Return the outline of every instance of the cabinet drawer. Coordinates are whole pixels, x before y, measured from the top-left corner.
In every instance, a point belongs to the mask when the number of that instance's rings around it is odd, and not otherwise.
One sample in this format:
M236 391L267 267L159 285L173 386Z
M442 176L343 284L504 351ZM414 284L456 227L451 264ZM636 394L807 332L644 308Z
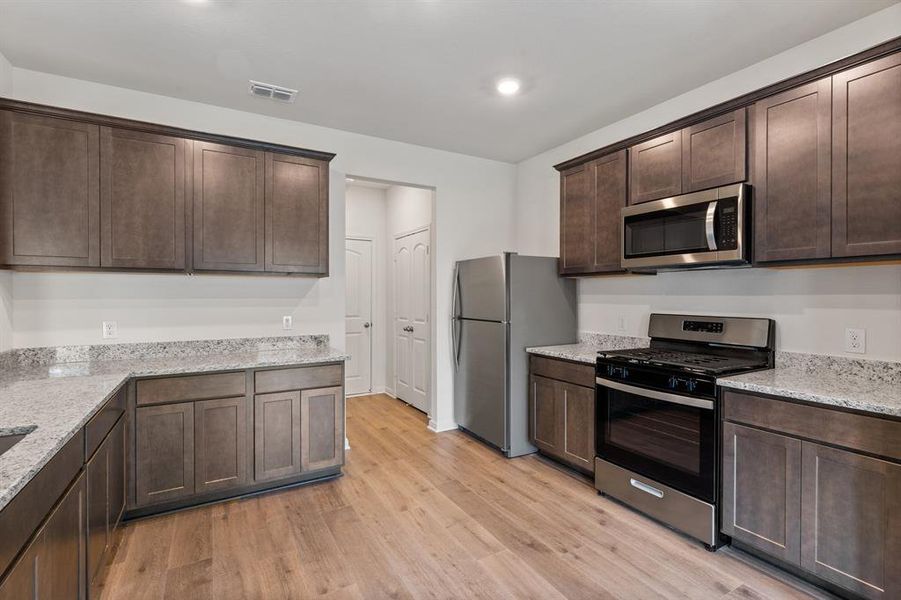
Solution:
M322 387L338 386L342 384L342 365L328 365L326 366L290 368L259 371L255 373L254 391L258 394L292 390L298 390Z
M126 399L126 387L123 385L104 405L98 413L94 415L85 427L85 460L89 460L121 416L125 413Z
M901 422L881 418L800 404L790 401L725 390L724 395L724 415L727 420L747 424L882 456L895 460L901 460Z
M146 405L237 396L245 394L246 389L244 372L234 372L232 373L222 373L139 380L136 385L136 395L137 405Z
M577 385L594 388L595 384L595 370L593 365L574 363L566 361L541 357L532 355L530 361L530 369L532 374L568 382Z

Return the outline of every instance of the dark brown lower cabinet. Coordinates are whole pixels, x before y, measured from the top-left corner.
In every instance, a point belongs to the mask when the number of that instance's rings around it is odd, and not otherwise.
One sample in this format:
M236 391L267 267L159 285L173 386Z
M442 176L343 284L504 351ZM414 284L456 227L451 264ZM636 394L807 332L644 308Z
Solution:
M593 366L584 365L533 357L531 364L529 409L530 419L530 441L543 453L582 471L593 473L595 453L595 388L545 376L552 373L561 376L569 375L580 381L585 380L587 371L591 371L591 381L593 381Z
M306 472L342 465L344 461L344 401L343 386L301 391L301 471Z
M300 391L257 394L254 399L254 428L255 480L260 481L291 476L301 472L301 424Z
M733 538L795 565L800 564L801 486L801 440L731 423L725 423L723 433L723 494L722 531Z
M80 599L84 597L85 583L84 575L85 555L85 481L83 475L79 475L14 565L0 587L0 600L21 600L26 599L39 600Z
M91 598L97 596L93 586L101 584L103 568L108 558L108 553L114 545L114 534L123 513L125 504L125 418L120 418L105 440L86 464L87 510L87 575Z
M243 397L197 401L194 408L195 434L195 493L200 493L245 485L247 481L247 399Z
M135 463L136 503L140 506L183 498L194 494L194 403L189 402L168 405L137 407L135 433L136 438Z
M803 447L802 501L801 506L801 564L804 569L824 579L866 598L880 599L901 597L901 465L846 451L804 441Z

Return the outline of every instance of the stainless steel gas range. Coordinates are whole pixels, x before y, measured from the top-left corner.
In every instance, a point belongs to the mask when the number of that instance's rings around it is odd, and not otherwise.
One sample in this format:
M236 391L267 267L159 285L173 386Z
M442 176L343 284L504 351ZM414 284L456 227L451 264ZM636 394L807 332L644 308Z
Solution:
M718 466L720 458L720 416L716 377L774 367L775 325L771 319L652 314L649 325L650 347L599 353L596 365L596 434L595 487L602 492L702 541L709 550L718 547Z

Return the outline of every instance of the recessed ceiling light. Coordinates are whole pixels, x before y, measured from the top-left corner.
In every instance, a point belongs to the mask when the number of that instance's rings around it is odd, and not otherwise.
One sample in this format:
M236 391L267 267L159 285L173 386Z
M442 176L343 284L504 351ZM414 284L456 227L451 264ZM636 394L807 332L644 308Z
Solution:
M512 96L516 94L520 91L521 85L520 81L518 79L511 77L506 77L499 80L496 85L496 89L501 95L508 96Z

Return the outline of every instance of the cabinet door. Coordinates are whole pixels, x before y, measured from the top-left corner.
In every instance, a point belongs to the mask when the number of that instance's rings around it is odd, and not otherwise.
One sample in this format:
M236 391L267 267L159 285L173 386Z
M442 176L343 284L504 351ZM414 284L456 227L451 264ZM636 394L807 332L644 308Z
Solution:
M897 53L833 76L832 201L832 255L838 257L889 254L901 254L901 54Z
M43 536L39 534L32 542L7 573L6 577L0 581L0 600L31 600L37 597L36 592L36 571L39 552L43 547Z
M110 462L111 448L109 436L98 448L86 465L87 509L86 513L87 523L87 573L88 583L92 582L98 573L103 562L104 555L109 544L109 522Z
M746 177L746 109L742 108L732 112L686 128L682 130L682 191L686 193L744 181Z
M864 597L881 599L901 597L901 465L811 443L803 442L802 524L801 566L818 576Z
M265 159L266 172L265 211L266 228L265 233L265 267L267 271L301 273L328 274L328 231L328 163L294 156L267 153Z
M247 402L245 397L200 401L195 403L195 491L199 493L244 485L247 481Z
M80 475L60 502L43 527L43 548L40 552L37 567L37 598L44 599L83 598L85 587L85 523L84 519L86 494L84 476Z
M682 135L680 130L644 142L629 149L630 192L629 203L635 204L677 195L682 193Z
M599 159L589 164L590 194L593 205L593 236L592 240L593 258L592 272L623 272L621 264L622 256L622 221L621 212L627 201L627 154L625 150L621 151Z
M562 406L564 426L562 444L563 455L564 459L577 468L593 472L595 455L595 389L563 383L558 385L558 393L561 394L560 402Z
M264 267L264 152L205 142L194 142L193 241L193 265L196 270L262 271Z
M562 274L585 272L591 268L593 251L593 211L590 185L589 168L587 164L574 167L560 174L560 262L559 269Z
M108 485L109 523L110 535L112 539L112 533L119 525L125 508L126 500L126 480L127 476L126 463L126 418L122 417L109 434L109 480Z
M785 561L796 565L800 563L801 444L799 440L726 422L723 426L723 504L722 531L735 539Z
M66 120L0 110L0 202L2 225L0 240L0 262L9 265L30 265L95 267L100 265L99 152L99 131L97 126Z
M754 105L752 182L754 186L754 207L755 257L758 262L786 260L824 258L830 256L831 185L830 180L831 108L832 96L829 78L796 88L760 101Z
M278 393L259 394L254 397L254 432L255 480L260 481L285 477L299 474L301 470L301 425L300 392L294 391Z
M553 456L562 457L563 417L561 404L558 400L557 388L559 384L553 380L539 376L534 375L530 376L530 410L531 440L533 444L541 450Z
M303 473L344 464L344 387L332 387L301 391L301 464Z
M100 132L101 164L100 200L101 204L101 265L105 267L163 269L185 269L185 238L186 156L187 141L181 138L103 127Z
M135 477L137 505L147 505L182 498L194 494L194 424L192 403L175 404L137 408L135 429L136 443L136 472Z

